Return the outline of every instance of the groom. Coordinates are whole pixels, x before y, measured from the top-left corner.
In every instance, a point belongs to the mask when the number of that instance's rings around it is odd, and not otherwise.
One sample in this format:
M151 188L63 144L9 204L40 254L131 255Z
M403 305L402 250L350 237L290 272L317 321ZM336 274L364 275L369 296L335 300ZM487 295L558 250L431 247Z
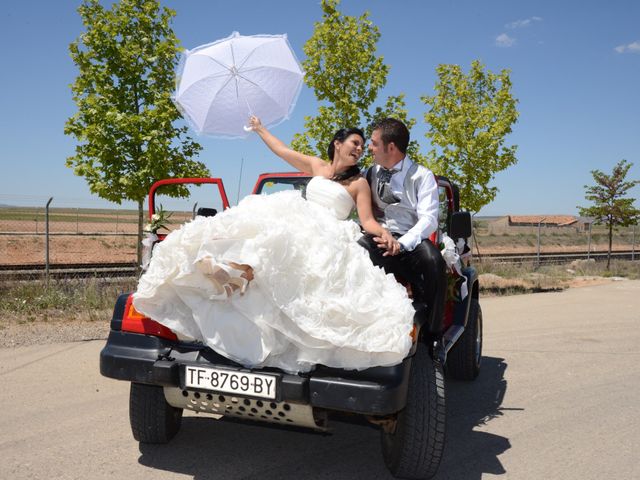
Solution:
M386 244L381 238L366 234L358 242L368 250L373 263L384 268L387 273L397 274L411 283L414 300L428 305L429 331L437 331L441 328L442 308L446 292L446 276L445 263L438 249L429 239L430 235L437 230L439 199L437 182L433 173L426 168L411 161L406 154L409 138L409 131L401 121L389 117L374 124L369 146L375 164L366 171L366 178L371 188L373 213L377 221L393 234L394 240Z

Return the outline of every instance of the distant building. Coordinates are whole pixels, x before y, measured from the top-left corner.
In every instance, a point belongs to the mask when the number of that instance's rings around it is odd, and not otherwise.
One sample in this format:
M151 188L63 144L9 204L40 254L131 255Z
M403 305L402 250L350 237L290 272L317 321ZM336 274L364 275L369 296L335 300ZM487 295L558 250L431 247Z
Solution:
M577 231L583 231L588 229L588 225L583 218L580 219L574 216L566 215L509 215L500 218L488 224L489 234L530 233L536 233L539 227L545 233L560 233L565 232L569 229Z
M582 217L578 217L578 224L581 231L589 231L589 227L593 224L595 219L592 217L584 217L580 216Z

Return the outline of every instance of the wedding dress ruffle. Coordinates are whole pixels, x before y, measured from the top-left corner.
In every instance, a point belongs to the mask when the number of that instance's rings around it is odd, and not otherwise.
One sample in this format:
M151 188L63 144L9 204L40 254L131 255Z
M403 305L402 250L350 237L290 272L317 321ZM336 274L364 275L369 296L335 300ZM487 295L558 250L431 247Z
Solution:
M346 219L354 206L352 198L341 184L317 176L308 183L306 201L299 192L287 191L265 196L251 195L237 205L213 217L198 217L170 234L156 246L148 269L141 278L133 300L135 308L184 337L205 343L219 353L248 367L271 366L291 372L308 371L316 364L352 369L400 363L410 349L414 310L405 290L393 277L371 263L367 251L356 243L361 234L358 224ZM212 281L212 268L218 265L229 271L232 263L252 266L254 278L245 288L245 293L221 291L219 281ZM240 271L228 274L240 276Z

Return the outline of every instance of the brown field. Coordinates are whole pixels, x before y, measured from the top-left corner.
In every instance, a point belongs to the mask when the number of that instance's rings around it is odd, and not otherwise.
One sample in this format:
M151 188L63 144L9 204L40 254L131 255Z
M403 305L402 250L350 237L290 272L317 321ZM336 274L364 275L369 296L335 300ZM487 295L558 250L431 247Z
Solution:
M104 263L127 262L136 263L136 244L137 224L131 215L121 217L119 222L113 214L92 214L92 218L104 217L107 221L75 221L74 214L56 213L57 221L50 221L50 239L49 246L51 263ZM43 221L13 220L2 219L0 223L0 265L41 264L45 263L45 226ZM168 227L171 229L178 228L183 220L182 216L190 218L190 214L180 214L179 219ZM72 221L60 220L66 216L73 217Z
M64 263L102 263L129 262L134 263L136 259L136 237L114 235L101 237L81 236L68 236L51 236L50 241L50 260L51 264ZM43 264L45 260L45 238L41 235L23 235L19 236L0 236L0 265L37 264Z
M76 263L102 263L129 262L134 263L136 259L136 237L119 235L96 236L84 235L52 235L49 240L50 260L51 264ZM41 235L0 235L0 265L41 264L45 263L45 237ZM535 247L514 244L508 245L496 245L484 246L480 242L480 255L496 253L514 253L533 254L537 251ZM541 253L586 252L585 245L541 245ZM607 252L607 243L596 245L592 244L591 252ZM623 244L614 245L614 250L629 250L632 246ZM477 250L474 246L473 253L477 257Z
M74 220L67 221L59 220L50 222L49 232L54 233L77 234L135 234L137 231L137 220L129 218L125 221L115 222L113 217L105 216L104 219L111 219L111 221L99 222L83 221L77 222ZM8 220L0 220L0 233L7 232L25 234L41 234L45 232L45 225L43 221ZM187 218L180 218L173 224L169 225L169 228L176 228L191 216L183 215Z

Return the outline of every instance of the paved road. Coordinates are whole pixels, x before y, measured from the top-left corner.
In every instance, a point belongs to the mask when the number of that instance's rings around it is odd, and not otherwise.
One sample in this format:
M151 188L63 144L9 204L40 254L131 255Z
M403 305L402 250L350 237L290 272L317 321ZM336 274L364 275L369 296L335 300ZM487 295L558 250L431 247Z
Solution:
M516 479L563 479L640 478L640 368L640 281L621 281L601 286L583 287L563 292L483 299L485 342L483 371L473 383L447 382L448 438L439 479L511 478ZM98 354L103 341L85 342L0 350L0 479L9 479L270 479L293 478L358 479L390 478L381 460L378 432L367 426L336 423L333 435L281 430L203 418L186 417L181 432L169 446L139 446L131 437L127 417L128 384L102 378L98 372Z

